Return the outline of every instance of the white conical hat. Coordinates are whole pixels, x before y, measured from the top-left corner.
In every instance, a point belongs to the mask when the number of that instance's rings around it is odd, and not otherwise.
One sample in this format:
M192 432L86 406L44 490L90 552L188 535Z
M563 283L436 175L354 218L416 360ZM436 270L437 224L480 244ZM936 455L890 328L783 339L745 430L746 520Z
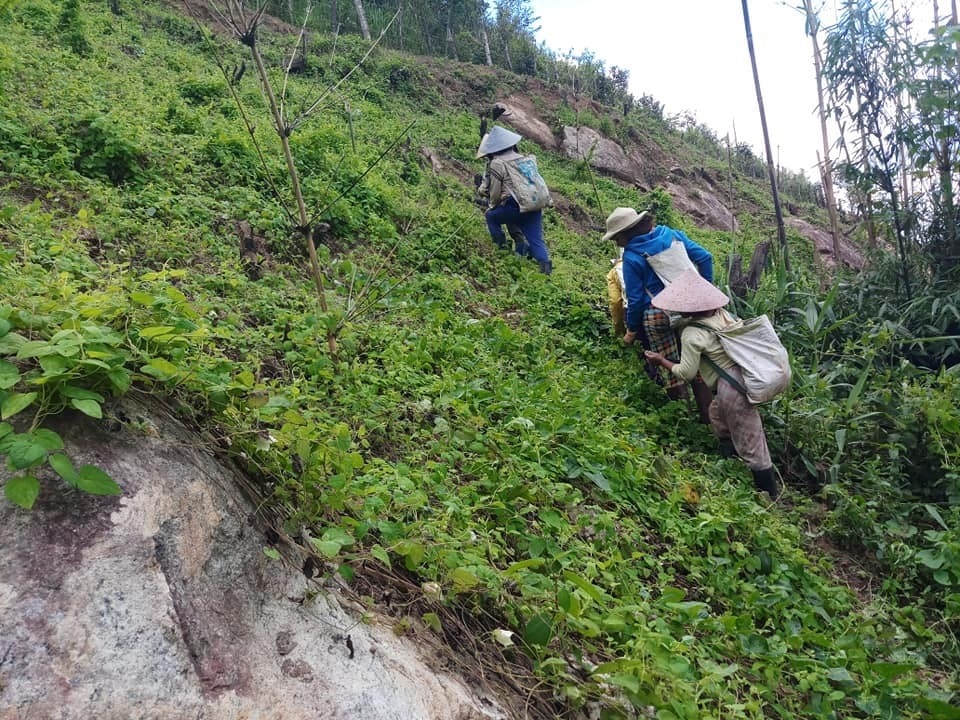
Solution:
M505 128L495 125L488 133L483 136L477 152L477 158L479 158L507 149L516 145L523 139L522 136Z
M668 311L682 313L692 313L713 310L723 307L729 302L729 298L711 283L703 278L696 270L687 270L671 282L666 288L651 299L651 303L654 307Z

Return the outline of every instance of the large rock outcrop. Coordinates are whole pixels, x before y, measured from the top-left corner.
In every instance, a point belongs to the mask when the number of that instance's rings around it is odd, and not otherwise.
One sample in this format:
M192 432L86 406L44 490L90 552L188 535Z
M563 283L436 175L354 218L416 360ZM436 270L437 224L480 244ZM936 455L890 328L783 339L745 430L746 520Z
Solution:
M254 508L237 492L235 476L206 451L198 438L164 415L128 405L125 415L135 419L114 432L81 417L57 426L74 461L101 466L121 484L124 495L106 499L76 492L49 478L33 511L24 511L0 500L0 719L5 720L170 720L178 717L211 720L311 720L351 718L374 720L481 720L506 717L496 704L463 680L434 669L423 646L395 634L387 621L368 611L361 617L348 598L331 587L318 594L300 572L263 554L266 540L254 520Z

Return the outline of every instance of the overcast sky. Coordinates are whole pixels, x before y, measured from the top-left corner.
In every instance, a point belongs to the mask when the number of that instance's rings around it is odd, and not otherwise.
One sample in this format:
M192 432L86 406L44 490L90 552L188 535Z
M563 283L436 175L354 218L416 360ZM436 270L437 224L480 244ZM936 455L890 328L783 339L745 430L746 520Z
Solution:
M540 18L537 39L561 55L572 49L577 54L587 48L609 68L616 65L630 71L630 90L636 98L647 93L663 104L668 115L689 111L721 138L727 135L752 146L758 157L764 157L763 140L740 0L531 0L531 6ZM806 36L803 15L791 6L802 5L802 0L749 0L749 12L773 158L790 171L804 171L811 180L816 179L817 152L822 146L816 108L816 87L810 38ZM932 22L932 0L901 0L900 7L913 7L923 28ZM823 12L824 24L832 22L836 0L814 0L814 7L827 6Z

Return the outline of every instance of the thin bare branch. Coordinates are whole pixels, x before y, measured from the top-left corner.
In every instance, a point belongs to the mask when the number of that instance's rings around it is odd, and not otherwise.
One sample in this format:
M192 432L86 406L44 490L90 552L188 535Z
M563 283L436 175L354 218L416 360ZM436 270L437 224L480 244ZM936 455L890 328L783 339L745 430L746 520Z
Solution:
M290 132L294 131L308 119L309 115L321 105L325 101L327 97L333 93L360 68L367 59L378 46L385 36L387 32L400 14L399 8L389 22L383 29L376 40L358 62L339 80L310 105L305 112L290 124Z
M282 89L280 95L280 113L283 117L285 113L284 107L286 100L287 90L290 74L296 58L298 49L305 46L306 25L312 12L312 4L308 4L304 12L303 22L300 28L295 46L291 52L289 58L285 71Z

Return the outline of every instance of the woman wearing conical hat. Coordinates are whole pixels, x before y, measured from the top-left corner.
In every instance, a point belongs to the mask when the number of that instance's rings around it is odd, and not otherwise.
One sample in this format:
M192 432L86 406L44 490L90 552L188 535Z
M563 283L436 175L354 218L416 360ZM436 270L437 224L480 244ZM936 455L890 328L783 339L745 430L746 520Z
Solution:
M543 237L542 220L542 209L522 211L520 193L524 190L516 186L516 178L530 175L530 168L539 177L533 156L519 154L516 146L523 137L500 126L494 126L483 138L477 152L477 158L488 157L487 181L486 186L489 196L486 218L488 230L495 244L502 248L509 247L502 225L515 224L520 228L529 247L525 250L537 261L542 273L549 274L553 270L550 256ZM548 192L545 200L549 202Z
M679 276L651 300L652 305L665 311L677 313L696 321L682 328L680 361L675 362L654 351L645 351L645 357L683 380L691 380L699 372L706 384L717 393L709 407L710 423L720 442L721 453L729 457L735 454L742 458L750 468L756 489L768 492L772 499L776 499L780 491L769 452L761 418L756 406L749 402L743 390L743 379L739 367L726 353L714 330L721 330L738 322L724 307L730 300L725 294L691 269Z

